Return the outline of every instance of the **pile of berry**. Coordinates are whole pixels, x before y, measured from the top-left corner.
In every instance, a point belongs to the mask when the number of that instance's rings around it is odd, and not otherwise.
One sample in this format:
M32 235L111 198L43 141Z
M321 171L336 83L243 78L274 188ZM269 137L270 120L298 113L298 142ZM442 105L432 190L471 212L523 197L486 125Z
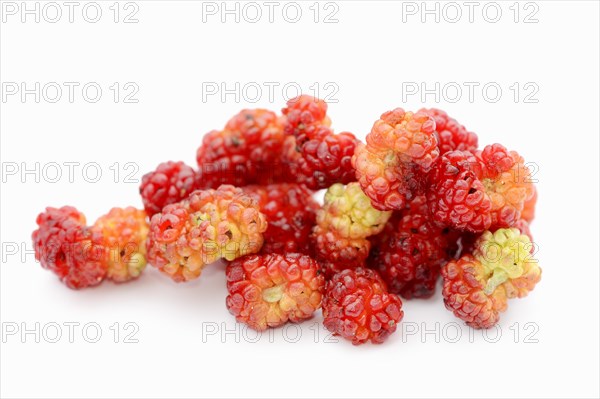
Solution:
M542 275L536 260L529 225L533 218L537 194L522 156L496 143L479 149L477 136L441 110L424 108L415 113L398 108L382 114L362 144L351 132L333 133L326 103L305 95L289 101L280 115L264 109L242 110L220 130L208 132L197 151L197 170L180 162L165 162L143 177L140 192L145 210L115 208L88 227L84 215L72 207L49 208L37 217L38 229L32 232L36 255L42 266L55 272L70 289L97 285L107 278L120 283L139 277L148 262L178 283L199 278L203 268L219 259L226 261L227 296L225 305L237 320L259 331L306 319L322 308L325 328L357 344L367 342L380 343L396 329L403 316L401 296L405 299L432 297L441 275L445 307L473 328L488 328L496 324L509 299L528 295ZM322 206L313 197L318 189L327 189Z

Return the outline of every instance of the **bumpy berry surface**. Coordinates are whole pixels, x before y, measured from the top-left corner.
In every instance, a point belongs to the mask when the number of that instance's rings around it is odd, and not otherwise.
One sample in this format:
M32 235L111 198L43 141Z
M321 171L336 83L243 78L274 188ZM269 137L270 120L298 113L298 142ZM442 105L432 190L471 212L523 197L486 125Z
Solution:
M368 145L359 144L352 159L352 163L356 170L356 176L363 190L371 200L373 207L380 210L396 210L403 209L408 201L423 192L425 176L417 170L416 165L402 163L392 150L385 154L373 152Z
M105 249L103 243L102 237L86 227L86 221L85 216L74 208L69 206L58 208L49 207L36 218L38 229L33 232L32 237L36 258L43 267L52 271L70 288L77 289L99 284L105 278L107 271L106 266L103 261Z
M370 341L374 343L381 343L396 330L397 324L403 319L402 303L399 297L394 294L388 293L384 283L374 270L359 268L343 270L326 283L326 289L323 301L323 314L325 327L333 333L351 341L356 345Z
M420 112L425 112L435 120L436 125L435 129L440 155L442 155L448 152L457 150L461 151L476 152L478 145L478 138L476 134L467 130L465 127L449 116L444 111L433 108L431 109L421 109Z
M530 180L530 172L523 159L518 153L508 150L500 144L493 144L485 147L482 151L478 151L476 155L482 166L482 173L481 180L491 201L491 229L511 227L520 219L525 203L533 197L535 193L534 185Z
M293 177L299 183L305 184L309 189L324 189L336 183L345 184L356 180L355 173L352 164L352 159L356 146L359 142L353 134L346 132L335 134L328 127L319 126L311 137L303 141L290 135L286 140L283 151L288 176Z
M317 224L314 230L313 235L316 256L322 266L327 277L344 268L353 268L364 266L370 247L370 243L367 238L382 231L391 215L391 211L380 211L373 208L369 199L361 189L359 183L351 183L345 186L341 184L335 184L327 190L323 207L317 213Z
M290 253L285 255L279 254L250 255L237 259L229 264L226 271L228 295L226 302L227 307L237 320L246 324L252 328L261 331L267 328L279 326L289 321L298 322L311 317L314 312L321 306L322 293L324 289L324 281L323 276L319 274L317 262L306 255Z
M238 188L224 184L217 189L198 190L192 193L186 200L166 206L162 212L152 216L148 241L148 261L176 281L188 281L198 277L204 266L221 258L232 260L243 255L259 252L263 243L263 234L267 227L265 216L260 211L257 202Z
M146 265L146 249L145 244L149 230L149 226L146 217L146 213L133 207L114 208L95 222L92 229L103 237L106 250L105 260L107 267L107 277L117 282L125 282L138 277L143 271Z
M310 235L316 220L316 212L320 206L312 197L312 192L302 185L282 183L264 186L247 186L242 189L258 202L261 211L265 216L268 223L268 227L264 234L264 242L261 253L285 253L298 252L308 254L310 247Z
M469 152L459 151L451 151L442 156L429 176L430 183L427 196L432 217L434 221L443 226L448 226L458 229L473 232L481 232L489 228L492 223L492 203L487 193L486 188L480 178L482 172L477 158Z
M464 255L458 260L449 262L442 270L444 303L447 309L453 312L455 316L465 321L467 325L476 328L490 328L499 321L499 313L505 310L507 306L507 299L503 288L494 291L492 295L485 295L484 290L486 284L483 265L471 255Z
M507 299L526 296L541 279L541 269L531 253L531 243L526 235L520 233L518 229L499 229L495 233L485 232L478 238L474 245L473 255L468 254L455 261L451 261L442 268L443 286L443 296L446 307L458 317L474 328L489 328L497 323L501 312L507 309Z
M367 144L378 150L394 150L401 162L417 164L424 172L429 171L439 155L435 130L435 121L425 112L414 113L405 111L400 107L381 115L380 119L375 122L367 138Z
M376 121L366 139L366 145L358 145L351 162L356 170L356 176L366 194L370 197L374 207L381 210L403 209L408 201L422 192L426 173L430 171L439 156L434 120L424 112L405 112L401 107L382 114L380 119Z
M232 184L238 186L254 184L266 184L282 181L283 170L281 156L284 137L282 120L273 112L262 109L246 109L237 114L228 122L223 130L210 132L204 136L202 144L198 149L196 156L200 171L202 188L216 188L222 184Z
M373 237L371 241L373 245L368 261L368 265L379 272L391 292L401 295L405 298L427 298L434 294L441 267L456 253L458 234L450 229L438 227L430 221L426 199L421 195L411 202L410 207L404 212L395 214L388 222L384 230L378 235Z
M341 236L337 231L323 228L318 225L313 229L313 240L315 253L322 271L327 278L331 278L334 274L346 269L352 269L365 266L366 259L369 255L371 244L367 238L350 238Z
M325 194L323 208L318 212L317 219L318 225L338 232L342 237L357 238L364 238L380 232L393 212L387 211L380 211L372 207L368 197L364 193L361 189L358 183L352 183L345 185L339 184L335 184L330 187Z
M532 252L534 245L527 235L523 234L516 228L500 229L494 232L486 231L477 240L474 247L473 256L481 262L488 278L484 292L488 295L500 285L504 286L508 298L523 297L527 295L541 279L541 269Z
M330 126L331 122L327 115L327 106L326 102L314 97L306 95L301 95L288 101L286 107L281 110L285 117L284 130L286 134L295 136L302 142L308 138L312 138L313 132L323 126Z
M188 196L193 191L199 187L198 176L194 170L189 166L182 162L174 162L170 161L165 163L161 163L155 171L148 173L142 177L142 182L140 186L140 192L146 212L150 217L161 211L164 206L180 201Z

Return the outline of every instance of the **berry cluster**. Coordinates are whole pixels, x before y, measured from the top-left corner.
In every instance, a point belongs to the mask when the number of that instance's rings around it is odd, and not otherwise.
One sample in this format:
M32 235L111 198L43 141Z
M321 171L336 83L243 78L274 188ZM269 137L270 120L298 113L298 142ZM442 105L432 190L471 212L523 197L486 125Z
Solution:
M542 278L530 230L538 195L523 157L497 143L479 148L477 135L439 109L422 109L414 113L398 108L381 114L362 144L351 132L333 133L326 102L304 95L289 100L280 114L264 109L246 109L233 116L223 128L206 133L196 153L197 170L181 162L164 162L143 177L139 190L144 209L115 208L88 227L84 215L72 207L48 208L36 218L38 227L32 234L37 260L73 289L95 286L106 278L121 283L140 277L147 262L178 283L197 279L206 266L218 260L226 262L227 291L226 308L240 322L259 331L305 320L322 308L323 324L329 331L356 344L381 343L396 330L403 317L402 299L433 297L441 276L445 308L474 328L488 328L496 324L511 298L526 296ZM318 189L327 189L322 206L314 198Z
M93 226L87 226L85 216L73 207L65 206L57 209L49 207L36 218L38 228L32 234L36 260L44 267L52 271L70 288L77 289L97 285L107 278L117 282L123 282L139 277L146 265L146 253L145 242L148 231L148 227L145 212L132 207L124 208L114 208L107 214L99 218Z

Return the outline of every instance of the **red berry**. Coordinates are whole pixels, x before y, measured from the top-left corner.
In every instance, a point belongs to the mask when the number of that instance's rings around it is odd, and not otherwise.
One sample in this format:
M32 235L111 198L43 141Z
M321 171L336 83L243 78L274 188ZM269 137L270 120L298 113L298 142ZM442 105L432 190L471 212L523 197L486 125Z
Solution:
M498 289L491 295L486 295L483 291L485 287L484 269L480 262L471 255L465 255L458 260L449 262L442 270L443 282L443 295L446 308L452 311L459 318L463 320L470 326L476 328L488 328L496 324L499 319L499 313L507 308L506 296L503 289Z
M343 270L326 283L325 295L323 299L323 314L325 327L333 333L351 341L356 345L370 341L374 343L381 343L396 330L397 324L403 319L402 303L399 297L394 294L388 293L384 283L376 272L369 269L360 268Z
M339 232L332 230L324 229L317 225L314 229L313 234L313 240L317 259L326 278L330 278L335 274L343 270L364 267L372 244L365 238L350 238L341 236Z
M425 112L435 120L436 128L435 128L440 154L441 155L454 150L476 152L478 145L478 138L476 134L467 130L465 127L449 116L443 111L438 109L433 108L419 110Z
M493 233L486 231L477 239L473 246L473 254L467 254L455 261L451 261L442 268L444 302L448 310L474 328L488 328L496 324L499 319L499 313L505 311L507 307L507 299L526 296L541 279L541 269L531 253L532 245L528 237L515 228L509 229L500 229Z
M376 121L366 139L366 145L358 145L355 152L352 162L356 170L356 176L366 194L370 197L374 207L381 210L403 209L408 201L422 193L426 174L435 163L439 155L435 133L435 121L424 112L413 113L397 108L382 115L380 119Z
M288 175L295 177L297 182L304 184L311 189L321 189L326 188L336 183L346 184L355 180L355 172L351 161L358 141L353 134L346 132L335 134L328 127L320 126L310 139L302 141L289 136L284 146L284 159L289 170Z
M458 238L458 234L450 229L437 227L430 219L425 198L421 196L412 201L410 208L406 211L395 215L388 222L384 231L372 239L373 246L369 259L369 266L378 271L386 283L392 293L400 294L405 298L427 298L434 294L439 275L440 267L448 261L457 251L456 242Z
M437 163L429 176L430 184L427 196L432 217L440 225L473 232L481 232L489 228L492 222L491 212L492 204L485 187L480 179L481 173L481 168L475 156L468 152L458 151L452 151L443 155Z
M197 151L197 160L200 170L202 182L202 188L216 188L222 184L232 184L238 186L253 184L266 184L283 181L283 169L281 159L282 147L284 139L283 126L281 119L273 112L263 109L245 109L230 119L223 130L210 132L204 136L202 144Z
M430 186L428 192L428 198L433 219L438 223L462 230L479 233L489 229L505 228L514 226L520 218L526 202L534 196L535 188L529 180L529 171L522 158L514 151L510 152L498 143L487 147L473 155L464 151L452 151L443 155L429 175Z
M324 281L323 276L319 274L317 263L307 255L289 253L285 255L277 254L251 255L240 258L230 263L226 270L228 295L226 302L227 308L236 318L238 322L243 322L253 329L261 331L267 328L280 326L289 321L298 322L311 317L314 312L320 307Z
M87 228L85 216L74 208L69 206L58 208L49 207L36 218L38 229L33 232L32 237L36 260L40 260L41 266L52 271L70 288L77 289L97 285L105 278L107 271L104 259L105 249L101 235L94 233L91 229Z
M294 136L304 142L303 138L307 136L310 138L313 134L315 130L322 126L330 126L330 121L326 114L327 112L327 106L326 102L314 97L306 95L301 95L288 101L286 108L281 109L285 119L284 130L286 134Z
M140 191L146 212L150 218L155 214L161 211L164 206L180 201L185 198L198 187L197 175L193 169L182 162L174 162L170 161L165 163L161 163L156 170L143 176Z
M261 253L285 253L292 252L309 253L310 245L310 235L316 219L316 212L319 208L319 204L312 198L312 192L302 185L281 183L265 186L247 186L242 189L258 202L261 211L266 217L268 227L264 234L264 242Z
M520 218L526 202L531 200L535 193L535 188L530 179L530 172L523 159L518 153L508 150L500 144L487 145L483 150L477 152L476 156L480 163L482 172L480 178L485 188L485 191L491 202L491 229L513 227Z

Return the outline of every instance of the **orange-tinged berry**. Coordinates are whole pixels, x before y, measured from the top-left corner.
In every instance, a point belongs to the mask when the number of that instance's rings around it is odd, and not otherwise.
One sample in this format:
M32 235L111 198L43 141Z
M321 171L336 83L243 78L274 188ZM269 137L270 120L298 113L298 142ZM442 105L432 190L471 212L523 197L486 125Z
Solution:
M229 294L226 300L227 307L239 322L243 322L253 329L260 331L282 325L289 321L298 322L311 317L314 312L320 308L324 282L323 276L319 274L317 262L308 256L295 253L283 254L249 255L236 259L227 266L227 287Z
M146 265L146 249L145 244L149 229L145 211L130 207L125 208L114 208L95 222L91 228L103 237L107 251L105 259L107 267L107 278L111 279L116 282L124 282L139 277Z

